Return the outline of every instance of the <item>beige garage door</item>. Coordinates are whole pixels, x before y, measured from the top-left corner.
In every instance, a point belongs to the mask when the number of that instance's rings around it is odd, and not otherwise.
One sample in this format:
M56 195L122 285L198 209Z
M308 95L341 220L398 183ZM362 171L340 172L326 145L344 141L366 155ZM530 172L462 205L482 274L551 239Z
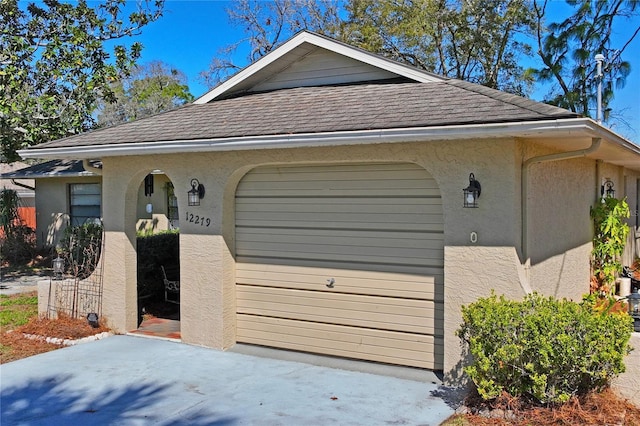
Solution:
M443 267L443 219L440 193L434 179L423 169L414 164L359 164L320 166L295 166L265 167L254 169L242 179L236 193L237 341L247 343L434 369L442 369Z

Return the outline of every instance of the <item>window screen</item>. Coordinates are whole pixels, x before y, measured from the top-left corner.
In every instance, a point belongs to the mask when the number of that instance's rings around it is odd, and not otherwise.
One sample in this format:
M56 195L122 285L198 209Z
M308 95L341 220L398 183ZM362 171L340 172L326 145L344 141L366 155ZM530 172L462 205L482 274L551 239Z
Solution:
M70 184L69 188L70 192L70 218L72 226L82 225L90 219L99 219L101 215L101 184L97 183L89 184Z

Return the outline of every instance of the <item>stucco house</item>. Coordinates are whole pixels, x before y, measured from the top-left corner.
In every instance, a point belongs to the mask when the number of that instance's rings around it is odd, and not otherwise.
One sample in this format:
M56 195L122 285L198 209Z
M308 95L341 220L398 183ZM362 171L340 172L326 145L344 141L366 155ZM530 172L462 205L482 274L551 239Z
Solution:
M155 169L168 177L174 187L180 216L181 341L224 350L239 342L440 370L453 379L461 357L456 331L461 321L460 307L492 291L517 299L532 291L576 299L588 291L592 229L588 208L599 200L603 181L611 181L618 197L626 195L633 211L637 211L640 174L640 147L591 120L571 112L492 89L424 72L309 32L302 32L186 107L132 122L62 139L20 151L24 158L95 160L102 161L102 212L105 230L103 314L119 332L137 327L136 274L136 235L141 183ZM637 215L630 221L636 232L629 238L628 257L637 256ZM479 199L465 196L471 177L482 185Z
M10 171L7 167L0 176L3 180L18 182L30 182L32 187L31 195L34 211L32 225L36 230L37 247L56 247L66 227L81 225L87 222L102 218L102 169L100 161L61 159L47 161L30 166L23 163L13 163ZM179 227L176 200L170 180L163 174L155 170L148 174L152 177L141 183L139 188L138 205L136 211L136 230L141 231L159 231Z

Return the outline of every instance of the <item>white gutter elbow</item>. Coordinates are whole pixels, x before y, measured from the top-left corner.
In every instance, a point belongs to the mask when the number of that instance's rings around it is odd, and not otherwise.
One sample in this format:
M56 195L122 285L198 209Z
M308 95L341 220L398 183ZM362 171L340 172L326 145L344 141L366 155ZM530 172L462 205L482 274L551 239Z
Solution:
M529 264L528 235L528 213L527 209L529 170L532 165L540 163L565 160L583 157L597 151L600 147L601 143L601 138L592 138L591 146L585 149L546 155L530 158L523 162L522 166L521 181L521 222L522 226L521 235L521 247L523 259L525 264Z
M85 171L93 173L97 175L102 175L102 169L95 166L91 164L90 160L86 159L83 159L83 166L85 170Z

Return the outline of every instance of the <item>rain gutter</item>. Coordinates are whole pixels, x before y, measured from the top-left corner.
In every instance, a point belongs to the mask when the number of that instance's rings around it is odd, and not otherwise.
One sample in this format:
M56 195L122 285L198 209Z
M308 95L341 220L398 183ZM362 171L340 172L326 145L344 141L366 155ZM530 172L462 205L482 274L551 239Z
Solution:
M15 179L11 179L12 184L17 185L15 186L21 187L26 189L35 191L35 187L30 186L16 181Z
M91 163L89 159L83 159L83 166L85 170L85 171L93 173L100 176L103 174L102 169L94 166Z
M608 140L640 154L640 148L611 131L600 126L591 119L565 119L522 122L440 126L407 128L292 134L288 134L183 140L173 140L142 142L129 142L94 145L75 145L51 147L34 147L17 152L22 158L65 158L88 159L117 156L163 154L226 151L350 145L384 143L438 141L506 137L540 137L560 133L564 136L596 136L600 134Z
M521 242L522 254L526 266L530 262L528 250L528 194L529 172L530 168L535 164L573 159L583 157L595 152L600 148L602 138L594 137L591 144L588 148L579 150L546 155L530 158L523 162L521 176L521 222L522 226L521 235Z

